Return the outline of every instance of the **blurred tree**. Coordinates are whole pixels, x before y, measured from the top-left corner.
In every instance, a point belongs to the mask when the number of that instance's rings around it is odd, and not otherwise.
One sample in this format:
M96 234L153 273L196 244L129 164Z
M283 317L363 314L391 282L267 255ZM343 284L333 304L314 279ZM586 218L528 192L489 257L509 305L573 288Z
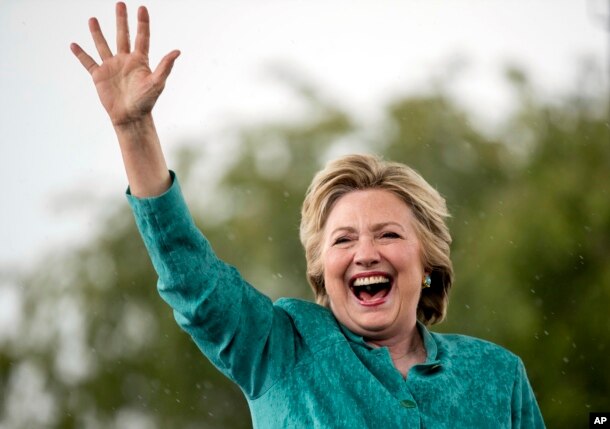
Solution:
M289 79L312 109L301 120L269 123L240 130L237 144L217 184L211 188L209 179L197 175L219 160L202 157L199 149L184 147L178 155L177 170L196 219L221 257L239 268L246 278L273 298L283 295L311 297L304 275L304 257L298 238L300 203L313 174L330 158L344 151L373 151L415 167L446 197L452 213L453 256L457 277L447 322L435 329L474 335L500 343L523 357L549 427L580 427L591 409L607 409L610 375L604 372L610 329L606 308L610 293L610 267L607 256L610 245L610 146L606 106L569 100L554 106L536 102L523 75L512 71L523 105L498 138L490 138L472 125L466 112L442 93L396 99L388 107L378 133L363 133L349 116L306 84ZM14 281L22 286L25 316L18 328L19 337L0 339L0 427L22 428L173 427L250 427L248 408L238 389L221 377L173 322L171 312L154 291L155 275L125 204L101 221L99 237L87 247L52 255L34 271ZM198 204L199 198L214 204Z
M610 301L610 266L608 257L610 249L610 125L605 98L583 99L581 95L570 97L557 105L545 105L536 102L526 82L520 81L522 108L506 126L505 145L513 155L513 165L508 173L509 181L488 194L478 211L465 216L453 230L457 238L455 261L458 268L458 287L453 298L453 314L460 313L446 325L502 343L523 357L549 427L580 427L590 411L607 409L610 402L610 375L606 361L610 338L610 321L607 308Z
M107 219L97 240L84 249L51 256L34 272L22 280L25 294L25 319L19 336L0 355L10 361L3 393L4 418L10 428L54 427L65 428L111 427L195 427L193 422L199 422L198 427L248 427L247 409L242 401L233 401L240 393L203 360L188 336L178 330L166 305L159 300L154 288L156 277L128 210L123 206ZM50 412L42 415L32 397L49 397ZM21 383L29 382L40 387L40 392L27 393Z

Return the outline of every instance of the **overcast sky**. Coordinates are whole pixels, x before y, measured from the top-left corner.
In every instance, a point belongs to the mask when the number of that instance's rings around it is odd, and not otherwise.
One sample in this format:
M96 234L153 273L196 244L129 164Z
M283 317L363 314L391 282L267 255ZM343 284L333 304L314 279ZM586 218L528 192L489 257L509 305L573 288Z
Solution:
M278 64L291 67L322 88L327 95L361 119L374 118L386 101L396 96L425 89L432 77L441 76L455 58L465 58L469 66L455 84L454 91L483 120L495 121L511 106L501 68L509 62L521 65L546 95L560 94L573 85L579 59L589 56L605 67L608 35L595 21L594 10L603 10L607 1L562 0L342 1L256 1L157 0L147 2L152 20L151 62L156 64L162 55L176 47L182 51L155 113L158 129L168 153L178 141L218 135L236 124L287 115L298 105L288 90L273 79L268 70ZM0 227L0 266L27 268L48 252L78 243L95 230L92 214L99 210L99 200L123 205L126 181L112 129L98 101L91 79L69 51L69 42L76 41L93 53L86 19L97 15L110 43L114 44L114 1L2 0L0 6L0 178L4 186ZM127 2L132 24L139 3ZM82 197L79 204L66 204L74 196Z

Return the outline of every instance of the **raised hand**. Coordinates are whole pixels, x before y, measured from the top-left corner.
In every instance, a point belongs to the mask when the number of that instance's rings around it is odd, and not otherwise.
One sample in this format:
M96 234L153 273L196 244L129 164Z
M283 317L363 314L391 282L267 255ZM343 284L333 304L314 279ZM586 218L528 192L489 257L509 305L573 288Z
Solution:
M89 28L102 61L100 65L77 44L71 43L71 50L93 78L99 97L113 124L118 140L132 195L142 197L159 195L172 184L151 112L164 87L175 60L180 53L176 49L164 57L154 71L149 68L148 57L150 35L148 10L144 7L138 8L138 19L137 34L133 51L131 51L126 6L122 1L116 4L117 52L113 56L96 18L89 19Z
M76 43L71 43L71 50L92 77L100 99L115 128L136 125L150 114L156 101L164 88L166 80L170 73L174 63L180 52L175 50L166 55L160 62L154 71L150 70L148 57L150 37L150 23L147 9L142 5L138 10L137 34L133 51L131 49L126 6L122 1L116 4L117 52L113 55L103 34L96 18L89 19L89 28L102 62L99 64Z

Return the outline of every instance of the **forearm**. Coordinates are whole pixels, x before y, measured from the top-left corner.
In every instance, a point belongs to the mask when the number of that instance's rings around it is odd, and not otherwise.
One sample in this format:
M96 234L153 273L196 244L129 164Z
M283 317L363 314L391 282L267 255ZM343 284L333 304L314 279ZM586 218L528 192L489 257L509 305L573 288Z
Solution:
M131 194L140 198L160 195L170 187L171 181L166 162L155 127L152 115L148 114L138 121L114 126L117 135L125 168L130 188Z

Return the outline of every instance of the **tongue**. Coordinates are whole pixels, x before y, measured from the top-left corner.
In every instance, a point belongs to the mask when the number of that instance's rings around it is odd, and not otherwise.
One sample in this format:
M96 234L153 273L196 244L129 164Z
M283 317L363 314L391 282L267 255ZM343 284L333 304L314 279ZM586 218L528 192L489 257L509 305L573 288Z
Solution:
M382 298L385 292L385 289L381 289L379 290L374 290L370 293L365 290L362 290L359 295L360 300L365 301L373 301L371 300Z

